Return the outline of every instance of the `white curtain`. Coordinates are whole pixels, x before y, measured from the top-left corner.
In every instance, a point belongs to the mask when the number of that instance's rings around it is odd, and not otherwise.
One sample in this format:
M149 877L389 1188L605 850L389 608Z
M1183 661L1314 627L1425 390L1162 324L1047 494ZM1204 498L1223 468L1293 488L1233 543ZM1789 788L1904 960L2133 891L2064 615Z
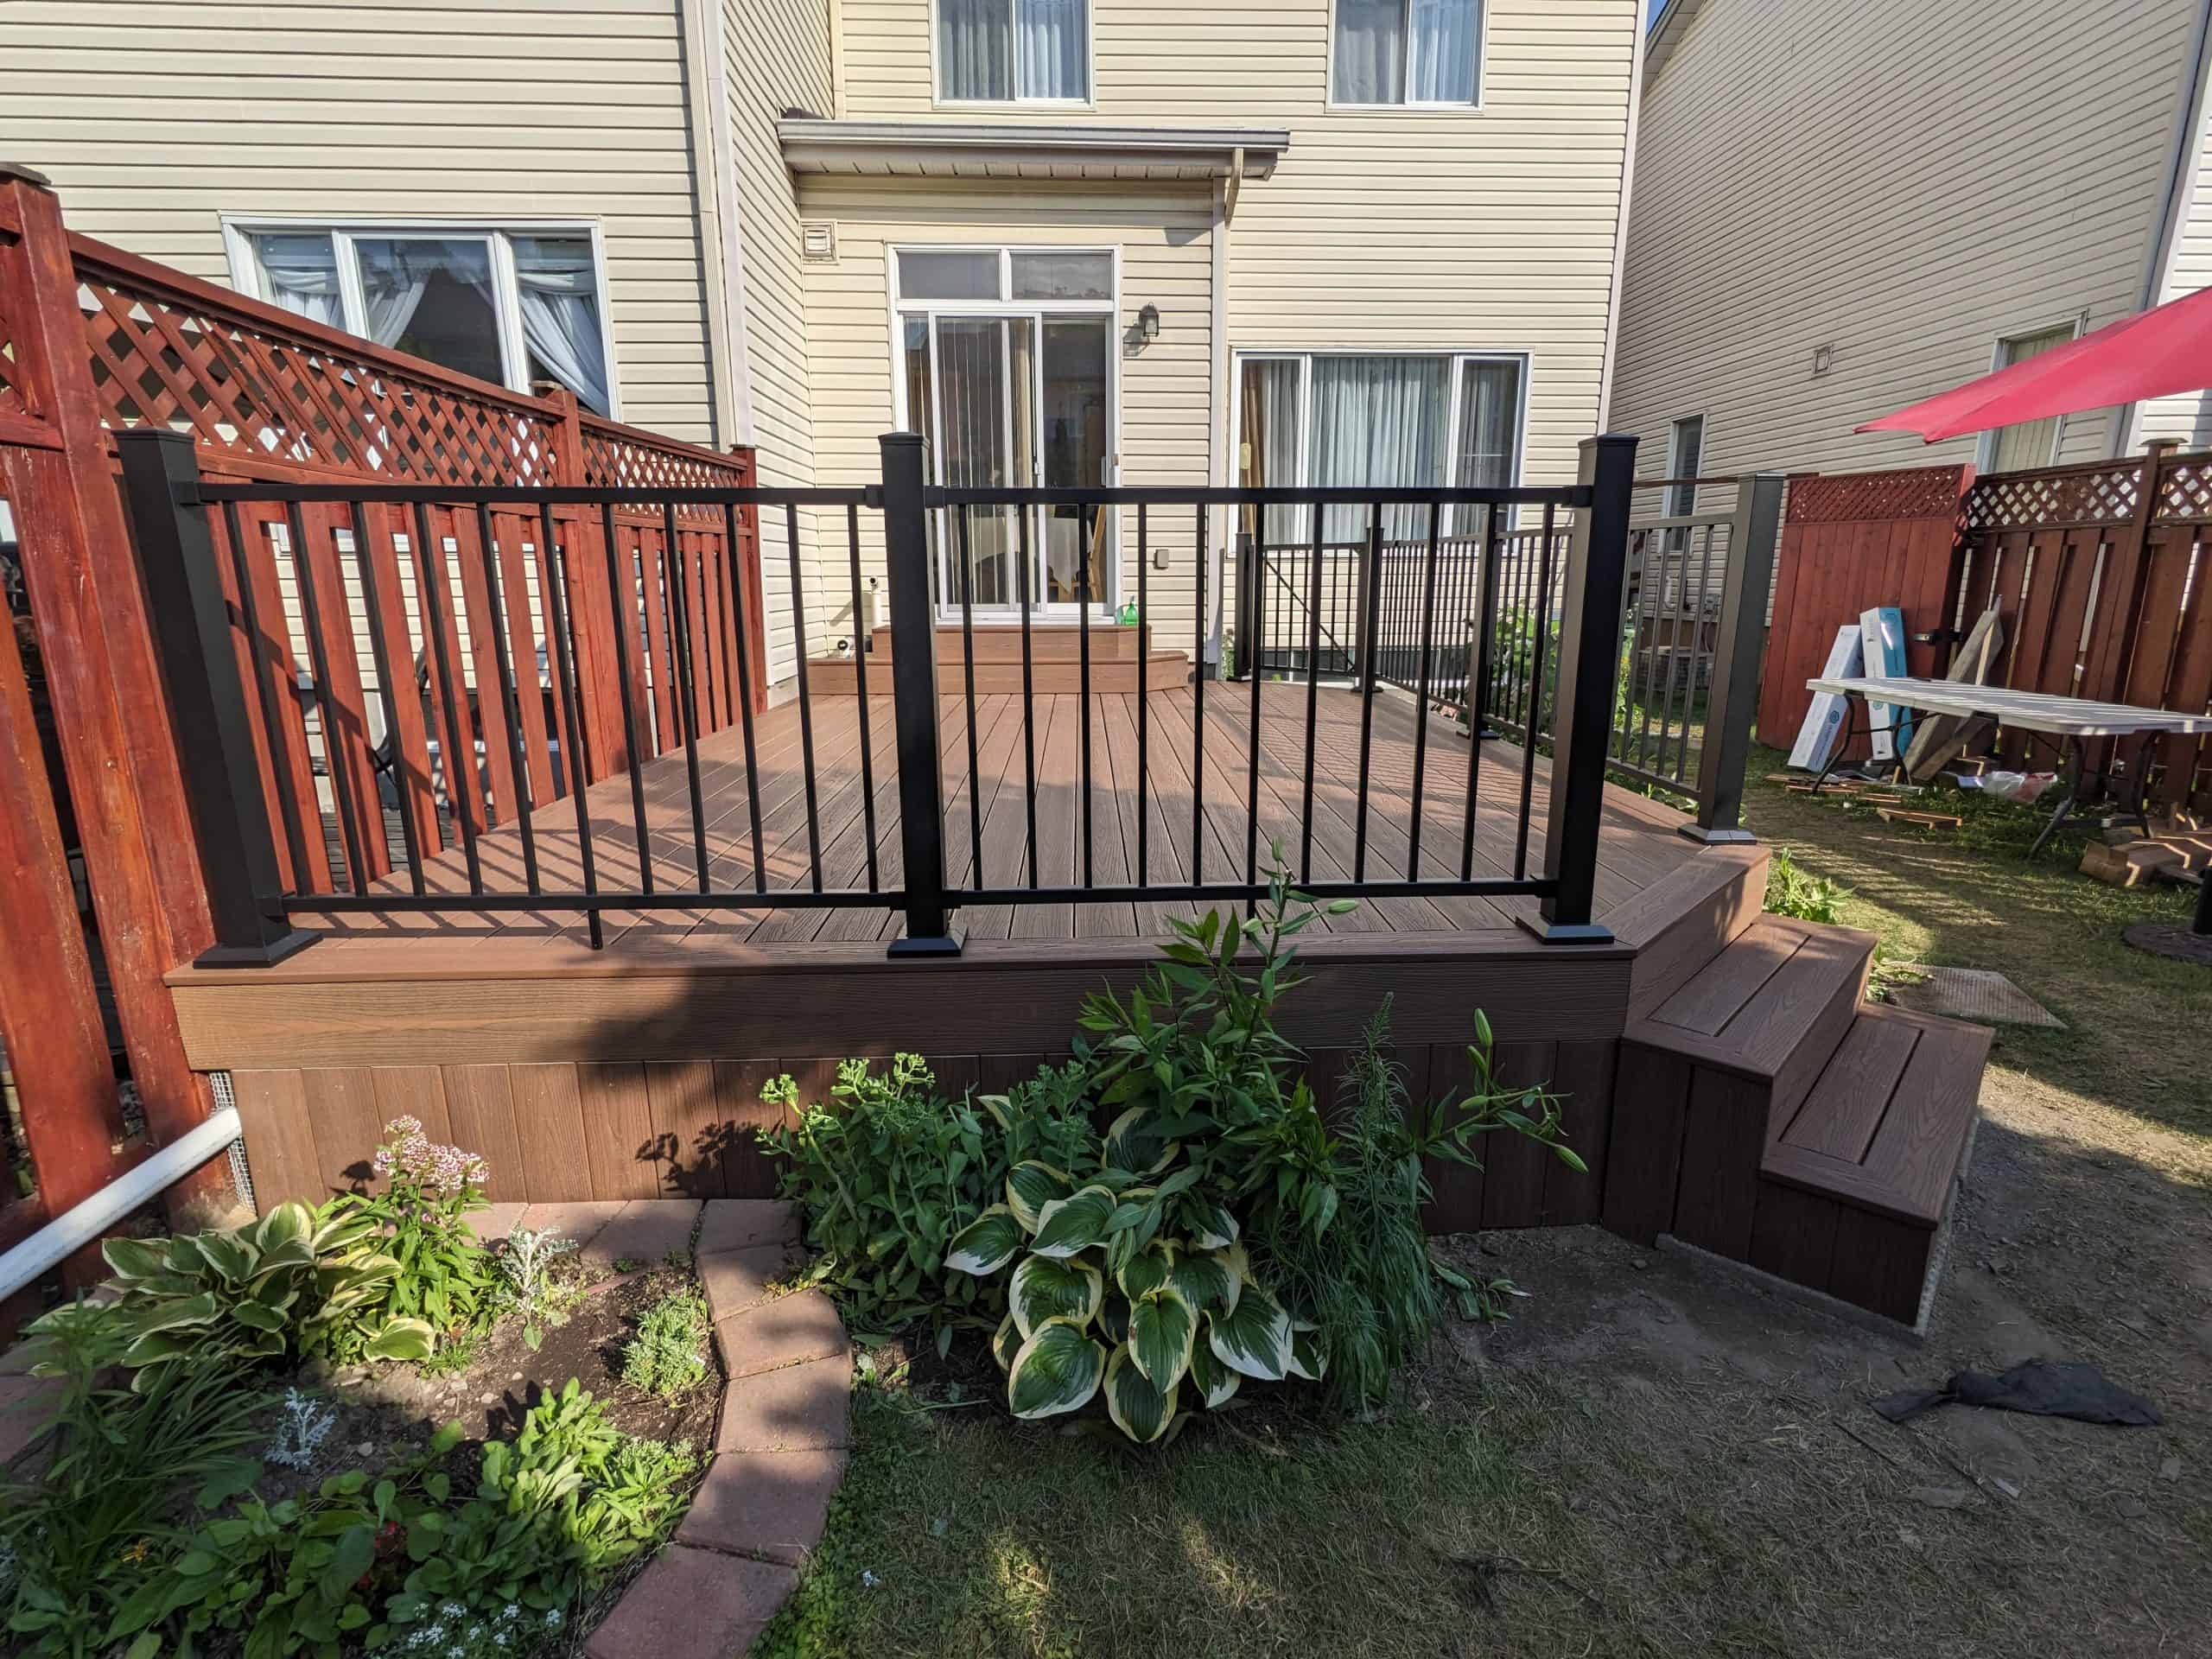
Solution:
M1509 486L1513 481L1513 466L1517 442L1520 365L1504 362L1469 362L1464 366L1457 483L1463 486L1491 488Z
M1396 104L1404 100L1407 48L1406 0L1338 0L1334 99L1345 104Z
M1449 359L1424 357L1316 357L1312 363L1313 430L1310 483L1318 487L1436 486L1443 483ZM1325 537L1332 543L1363 540L1370 510L1357 505L1327 508ZM1428 509L1404 505L1383 509L1382 531L1389 540L1426 536Z
M518 236L512 239L522 325L528 349L552 376L575 392L583 404L601 416L609 413L610 401L592 245L587 238Z
M1300 362L1295 359L1257 359L1243 365L1243 429L1246 452L1243 482L1249 487L1296 487L1298 474ZM1274 505L1264 510L1268 546L1276 549L1303 544L1307 536L1303 510L1294 505Z
M1026 98L1079 100L1086 97L1087 16L1086 0L1014 0L1015 10L1018 95Z
M1416 102L1472 103L1475 99L1478 0L1409 0L1411 22L1411 74L1408 98Z
M938 67L941 96L951 99L1005 99L1012 97L1010 0L938 0Z
M304 317L335 327L344 327L342 298L333 240L327 234L271 233L252 237L254 252L272 302Z

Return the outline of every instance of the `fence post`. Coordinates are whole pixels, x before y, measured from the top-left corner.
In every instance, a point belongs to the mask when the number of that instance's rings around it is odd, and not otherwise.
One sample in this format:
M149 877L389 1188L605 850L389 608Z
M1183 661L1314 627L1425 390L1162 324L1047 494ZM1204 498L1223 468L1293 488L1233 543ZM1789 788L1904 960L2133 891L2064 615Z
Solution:
M164 976L213 938L182 786L110 456L71 245L56 198L31 171L0 162L0 220L19 237L0 271L12 326L10 380L41 418L52 447L0 449L0 477L17 504L22 564L119 1022L152 1142L168 1145L206 1119L213 1103L210 1084L190 1069ZM228 1177L209 1169L169 1191L170 1204L227 1191Z
M1541 903L1541 923L1526 923L1546 944L1610 943L1613 935L1592 920L1603 795L1613 716L1637 440L1632 435L1604 435L1582 441L1577 482L1591 491L1590 505L1576 512L1564 577L1543 874L1555 887ZM1534 764L1540 709L1531 706L1525 764Z
M1681 827L1679 834L1708 844L1753 842L1757 837L1741 827L1740 815L1750 737L1760 692L1760 664L1765 633L1765 613L1778 538L1784 474L1764 471L1738 478L1736 509L1729 525L1728 550L1696 786L1697 814L1694 823Z
M156 429L117 433L123 487L215 935L214 944L194 959L196 967L268 966L314 944L318 935L293 926L282 906L282 884L231 633L230 611L199 496L200 474L190 435Z
M951 929L944 898L944 797L939 735L936 620L926 522L923 441L918 434L892 433L880 437L892 651L892 683L899 793L906 922L904 936L889 944L891 957L956 956L962 944Z

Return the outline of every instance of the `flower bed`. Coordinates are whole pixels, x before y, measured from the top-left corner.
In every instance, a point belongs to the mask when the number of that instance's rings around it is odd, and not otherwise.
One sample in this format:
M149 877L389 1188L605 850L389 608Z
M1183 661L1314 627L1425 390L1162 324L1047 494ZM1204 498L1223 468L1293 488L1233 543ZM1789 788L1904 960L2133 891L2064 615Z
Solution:
M528 1224L486 1244L470 1230L486 1172L474 1154L432 1144L413 1119L396 1120L372 1161L382 1188L310 1209L294 1203L233 1231L107 1243L113 1298L60 1307L31 1327L41 1374L59 1380L52 1428L0 1487L0 1651L63 1656L436 1654L442 1659L521 1659L572 1651L683 1514L711 1452L722 1379L690 1261L696 1204L659 1205L654 1259L618 1263Z

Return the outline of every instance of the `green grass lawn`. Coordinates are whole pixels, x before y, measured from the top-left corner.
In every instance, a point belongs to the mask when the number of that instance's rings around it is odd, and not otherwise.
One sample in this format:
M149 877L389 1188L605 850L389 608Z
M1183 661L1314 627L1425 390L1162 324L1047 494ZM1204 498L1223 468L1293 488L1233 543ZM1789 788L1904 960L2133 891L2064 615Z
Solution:
M1268 1404L1199 1421L1164 1453L1008 1421L994 1400L907 1379L895 1355L880 1357L859 1388L851 1462L824 1543L755 1654L1230 1659L1255 1655L1973 1656L2025 1650L2118 1656L2198 1652L2212 1622L2212 974L2132 952L2119 939L2127 922L2187 913L2176 890L2118 891L2075 874L2080 838L2024 860L2040 812L1967 802L1961 830L1897 829L1837 800L1808 800L1758 781L1780 757L1754 755L1749 823L1808 871L1851 887L1840 919L1878 932L1898 959L1999 968L2069 1022L2068 1032L2002 1031L1935 1330L1924 1350L1831 1319L1694 1265L1584 1229L1451 1240L1444 1248L1533 1292L1508 1326L1451 1325L1385 1413L1357 1423ZM1894 1429L1866 1408L1871 1394L2039 1351L2092 1359L2168 1405L2169 1427L2131 1432L1955 1411Z

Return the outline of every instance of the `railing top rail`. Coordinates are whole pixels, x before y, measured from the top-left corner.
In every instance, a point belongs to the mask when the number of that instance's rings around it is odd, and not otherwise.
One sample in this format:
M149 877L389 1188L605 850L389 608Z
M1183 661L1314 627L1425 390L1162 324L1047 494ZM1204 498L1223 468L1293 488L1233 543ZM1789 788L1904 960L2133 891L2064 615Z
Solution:
M279 502L448 505L632 505L643 501L676 505L855 506L874 505L874 489L766 486L675 487L650 485L528 486L445 485L397 485L365 480L356 483L219 482L207 480L199 485L198 499L206 502Z
M925 486L923 499L925 506L1027 505L1543 505L1587 507L1593 495L1586 485L1552 486L1464 487L1394 486L1358 487L1087 486L1007 487Z
M1656 530L1688 529L1729 524L1736 514L1732 511L1662 517L1632 518L1629 527L1631 532Z

